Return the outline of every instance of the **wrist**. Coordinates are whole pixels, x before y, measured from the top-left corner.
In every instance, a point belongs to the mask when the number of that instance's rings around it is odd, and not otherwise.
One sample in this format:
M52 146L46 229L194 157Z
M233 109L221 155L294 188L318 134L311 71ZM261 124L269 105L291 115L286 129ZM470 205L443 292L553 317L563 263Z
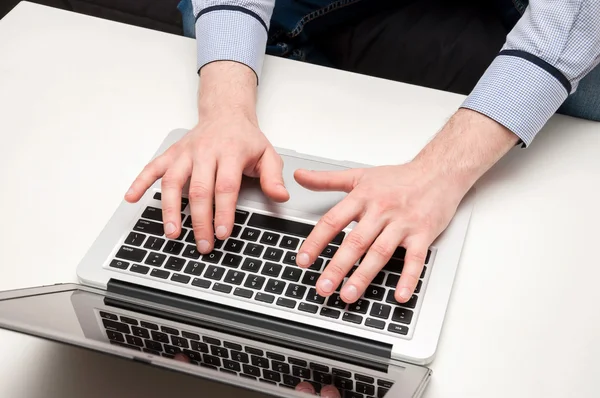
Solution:
M512 148L518 143L518 137L505 127L488 117L477 112L467 109L459 109L433 140L417 155L413 161L427 172L466 193L479 178L486 172Z

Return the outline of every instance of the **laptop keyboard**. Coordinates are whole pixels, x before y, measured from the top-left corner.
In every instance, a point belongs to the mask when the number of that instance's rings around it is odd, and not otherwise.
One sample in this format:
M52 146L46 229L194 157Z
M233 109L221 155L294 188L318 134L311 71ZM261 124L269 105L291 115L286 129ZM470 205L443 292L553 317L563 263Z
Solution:
M197 250L186 197L182 199L182 232L176 240L170 240L165 237L162 223L161 196L158 191L137 220L132 229L118 246L108 264L110 268L171 283L186 285L192 288L278 308L283 310L320 318L350 326L404 338L411 338L434 255L430 249L414 295L408 302L400 304L394 298L395 289L402 271L405 249L398 248L391 259L373 281L360 299L349 305L342 301L339 295L343 282L328 299L318 295L315 288L319 276L338 249L345 236L344 231L337 235L308 269L302 269L296 265L296 251L312 229L312 225L240 209L236 210L234 227L230 238L224 241L215 240L214 250L210 254L201 255ZM344 281L357 269L355 264Z
M275 351L268 351L237 343L156 323L104 311L99 312L107 336L111 344L168 358L174 358L176 354L182 353L188 357L192 364L242 377L293 389L302 381L310 382L318 393L322 386L333 385L343 392L345 398L384 397L393 384L391 381L379 378L375 375L361 374L343 368L343 364L338 368L321 363L293 357Z

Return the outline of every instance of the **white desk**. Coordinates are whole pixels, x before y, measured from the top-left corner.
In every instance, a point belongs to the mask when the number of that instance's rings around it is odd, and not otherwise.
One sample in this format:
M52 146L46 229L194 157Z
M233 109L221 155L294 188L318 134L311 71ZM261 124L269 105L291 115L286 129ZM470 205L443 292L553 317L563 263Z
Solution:
M0 290L64 282L76 281L75 267L114 210L128 186L171 128L193 126L196 118L195 42L188 39L23 3L0 22L0 166L2 225L0 236ZM598 245L600 221L600 124L556 116L528 150L516 149L478 183L478 198L456 280L427 398L450 397L597 397L600 350L600 266L590 256ZM461 102L460 96L268 57L260 90L259 113L262 127L275 145L313 154L374 164L395 163L409 159L443 124ZM167 394L188 397L204 395L194 389L196 380L0 331L0 396L13 398L58 397L163 397Z

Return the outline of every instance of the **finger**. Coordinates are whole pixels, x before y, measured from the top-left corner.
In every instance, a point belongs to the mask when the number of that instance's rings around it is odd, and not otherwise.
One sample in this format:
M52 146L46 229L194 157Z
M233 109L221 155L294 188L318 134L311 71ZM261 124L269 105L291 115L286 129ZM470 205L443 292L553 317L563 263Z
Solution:
M212 250L214 241L213 226L213 202L216 166L216 160L212 158L210 159L205 159L201 162L195 159L189 187L189 196L192 225L197 246L199 252L204 254L208 253Z
M346 283L341 291L341 296L344 301L348 303L355 302L358 298L362 296L372 281L390 259L404 237L404 232L401 225L389 224L381 233L373 243L359 266Z
M289 200L289 193L285 187L282 174L283 166L283 161L278 153L271 146L264 151L259 163L258 168L262 190L271 199L278 202L283 202Z
M337 388L331 385L327 385L327 386L322 387L320 394L321 397L328 398L341 398L341 394Z
M223 240L227 238L232 231L235 215L235 211L242 179L243 165L235 158L228 157L221 159L217 166L217 173L215 185L215 216L214 225L217 238Z
M163 222L165 235L169 238L174 239L178 237L180 233L181 221L181 204L182 190L191 173L191 159L182 156L178 161L173 164L167 171L161 181L162 199L162 206Z
M189 358L189 357L182 353L177 353L174 357L174 359L178 361L187 363L191 363L191 361Z
M315 191L339 191L348 192L352 191L357 184L357 182L362 175L363 171L362 169L351 169L340 171L312 171L301 169L295 171L294 176L297 182L305 188Z
M403 303L407 302L412 296L421 274L431 240L421 236L413 236L405 239L403 243L406 248L405 262L395 294L395 298L398 302Z
M303 392L305 393L314 395L316 392L313 385L310 383L305 381L300 383L295 387L295 389L296 391Z
M158 157L146 165L140 174L136 178L125 195L125 200L131 203L135 203L140 199L150 186L165 174L171 162L171 158L167 155L163 155Z
M297 264L301 267L307 267L311 265L338 233L346 227L362 213L363 205L358 202L350 195L349 195L327 212L318 222L300 248L297 257Z
M350 270L358 260L369 248L373 242L381 232L384 227L385 223L384 219L380 217L372 217L367 213L356 226L348 235L330 262L325 269L317 282L316 287L318 293L322 296L326 296L332 293L342 282ZM349 302L353 302L357 300L359 296L357 291L350 287L345 289Z

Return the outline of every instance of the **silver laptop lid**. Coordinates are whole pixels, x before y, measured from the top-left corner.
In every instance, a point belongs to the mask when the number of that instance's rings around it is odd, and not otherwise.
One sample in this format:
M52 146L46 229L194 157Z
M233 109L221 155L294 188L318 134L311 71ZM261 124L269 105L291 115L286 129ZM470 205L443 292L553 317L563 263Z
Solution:
M229 316L219 317L208 311L201 313L189 305L171 306L172 302L159 302L136 295L123 295L124 289L107 292L78 285L58 285L0 293L0 327L121 357L197 376L209 383L218 383L219 391L244 394L253 389L255 397L307 397L307 393L296 391L301 387L308 387L317 392L335 389L342 397L372 397L397 398L420 397L429 379L431 371L427 368L393 361L364 349L357 351L346 345L339 346L322 338L314 340L288 334L289 324L278 331L253 322L243 323Z

